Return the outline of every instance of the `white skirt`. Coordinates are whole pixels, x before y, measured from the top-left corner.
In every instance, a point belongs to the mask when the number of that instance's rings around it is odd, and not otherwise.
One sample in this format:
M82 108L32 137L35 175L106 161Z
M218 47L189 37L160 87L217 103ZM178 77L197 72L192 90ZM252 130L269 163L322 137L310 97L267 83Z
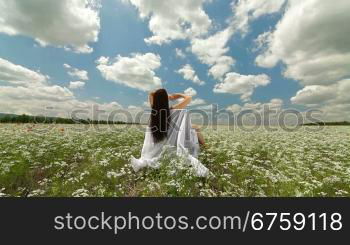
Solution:
M145 167L159 168L160 166L159 160L164 152L164 148L171 148L175 150L177 155L183 157L192 168L196 176L203 177L207 177L209 174L209 170L197 159L200 149L196 130L192 128L190 117L187 110L171 110L171 124L168 130L168 138L162 142L154 143L151 131L149 127L146 128L145 138L141 154L141 158L137 159L133 157L131 159L131 166L136 172Z

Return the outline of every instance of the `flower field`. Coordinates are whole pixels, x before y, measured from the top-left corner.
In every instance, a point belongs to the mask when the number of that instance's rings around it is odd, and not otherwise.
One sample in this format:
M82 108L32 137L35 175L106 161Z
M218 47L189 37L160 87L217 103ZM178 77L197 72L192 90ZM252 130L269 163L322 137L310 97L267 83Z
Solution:
M112 130L106 126L99 126L99 130L92 128L79 133L78 126L66 125L57 125L53 126L39 125L32 127L25 125L0 124L0 197L16 196L27 197L43 196L48 197L107 197L130 196L207 196L211 197L226 196L282 197L295 196L319 197L328 196L350 196L350 127L325 127L322 131L312 132L305 127L293 132L279 130L271 132L261 129L248 132L237 129L233 131L223 127L217 130L207 129L203 132L208 144L202 151L199 160L212 171L209 178L199 178L194 176L190 167L184 164L182 160L169 153L162 158L160 169L148 169L135 173L128 163L131 156L140 157L144 133L136 127L118 126ZM43 132L47 127L51 128Z

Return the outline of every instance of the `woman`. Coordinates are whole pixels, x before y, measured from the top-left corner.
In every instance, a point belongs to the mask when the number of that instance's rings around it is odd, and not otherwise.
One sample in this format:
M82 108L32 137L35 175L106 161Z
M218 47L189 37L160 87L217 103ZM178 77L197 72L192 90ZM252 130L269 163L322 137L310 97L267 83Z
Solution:
M149 94L149 100L152 110L149 125L146 130L144 142L141 154L141 158L137 159L133 157L131 159L131 166L136 172L145 167L158 168L160 167L160 160L163 153L169 151L176 153L176 155L182 157L184 165L185 163L192 167L194 174L200 177L207 177L209 174L209 170L197 159L200 149L199 144L204 145L204 140L198 127L193 127L191 123L190 115L185 109L187 105L191 102L191 96L180 94L175 94L169 95L165 89L160 89ZM171 107L169 105L169 100L176 100L182 98L181 102Z
M170 124L171 120L171 110L179 110L184 109L191 103L192 97L187 95L181 94L173 94L169 95L165 89L159 89L149 94L149 102L151 106L152 110L150 121L150 125L152 132L154 142L159 142L167 138L168 128ZM205 143L204 138L201 133L199 127L196 125L192 125L192 128L196 130L199 143L203 146ZM169 101L177 100L179 99L183 99L181 102L169 108Z

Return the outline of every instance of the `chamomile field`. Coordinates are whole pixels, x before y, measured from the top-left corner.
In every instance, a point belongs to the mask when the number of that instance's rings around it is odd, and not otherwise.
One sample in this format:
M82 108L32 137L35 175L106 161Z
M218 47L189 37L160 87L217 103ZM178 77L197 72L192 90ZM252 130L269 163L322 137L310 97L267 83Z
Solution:
M112 129L107 126L101 126L97 129L92 127L88 129L72 125L26 125L0 124L0 197L81 197L160 196L164 197L193 196L216 197L224 196L245 197L286 197L290 196L305 197L321 197L350 196L350 127L325 127L322 131L313 132L307 126L291 133L278 128L273 132L260 129L247 132L241 129L229 130L224 126L216 130L208 128L203 131L207 144L198 158L211 172L208 178L195 177L190 167L181 159L170 153L163 155L160 169L148 169L135 173L129 165L131 156L139 157L143 142L144 132L135 126L116 126Z

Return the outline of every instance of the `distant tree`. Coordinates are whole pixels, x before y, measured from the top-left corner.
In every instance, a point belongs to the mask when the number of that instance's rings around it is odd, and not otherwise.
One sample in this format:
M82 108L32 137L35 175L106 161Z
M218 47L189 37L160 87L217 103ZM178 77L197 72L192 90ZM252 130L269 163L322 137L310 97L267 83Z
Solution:
M1 117L0 118L0 123L25 123L40 124L38 123L47 124L55 124L53 123L60 124L101 124L105 125L110 124L136 124L134 123L118 121L96 120L91 120L90 118L86 119L77 119L65 118L53 117L35 116L31 116L24 114L21 115L5 115Z

